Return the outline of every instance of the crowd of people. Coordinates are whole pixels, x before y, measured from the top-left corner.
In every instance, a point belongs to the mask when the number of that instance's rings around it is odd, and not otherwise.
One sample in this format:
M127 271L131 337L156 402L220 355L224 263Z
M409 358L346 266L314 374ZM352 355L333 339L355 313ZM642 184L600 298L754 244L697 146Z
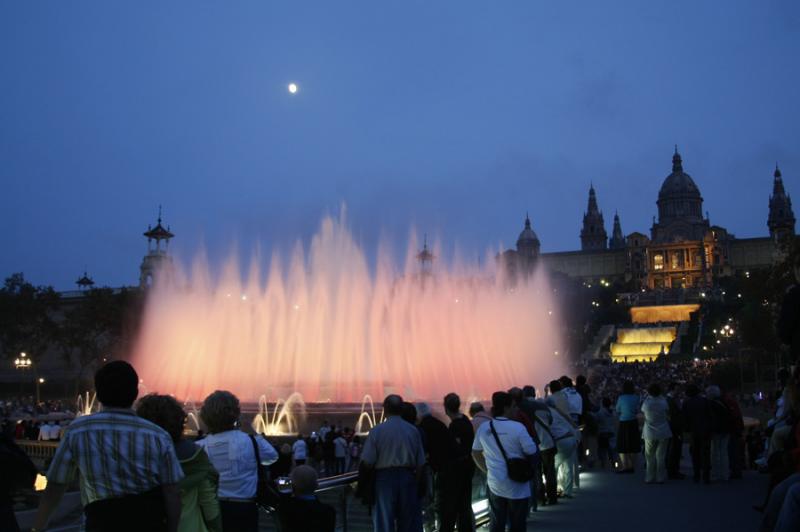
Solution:
M532 513L577 496L581 470L592 468L612 469L621 475L639 473L646 485L685 479L680 467L684 446L688 442L692 481L710 485L740 478L745 467L754 466L770 472L770 490L759 510L764 512L764 531L792 530L800 516L800 372L784 373L775 416L765 430L746 432L737 398L712 381L713 362L595 367L587 376L554 378L538 393L532 384L494 392L489 406L477 401L466 406L455 392L447 394L439 404L405 402L398 394L384 398L384 419L363 439L350 428L324 422L318 431L276 444L242 430L239 400L229 391L216 391L206 398L198 414L207 432L199 439L185 437L186 412L172 396L149 394L138 400L138 377L131 365L117 360L97 370L95 386L102 411L77 418L59 434L60 444L47 472L48 486L41 499L33 530L43 530L68 485L78 480L83 502L86 530L257 531L259 504L274 508L285 530L334 530L337 513L314 496L318 478L358 470L358 496L370 505L375 531L430 531L475 530L472 501L487 498L491 531L524 530ZM291 495L278 484L288 477ZM30 472L29 463L19 469Z

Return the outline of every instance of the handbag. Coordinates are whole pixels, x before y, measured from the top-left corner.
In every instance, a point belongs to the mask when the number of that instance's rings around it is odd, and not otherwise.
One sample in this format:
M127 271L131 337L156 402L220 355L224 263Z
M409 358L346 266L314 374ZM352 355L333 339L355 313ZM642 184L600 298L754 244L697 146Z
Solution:
M250 437L256 460L257 473L258 477L257 482L257 487L255 499L256 504L269 511L275 511L278 507L280 498L278 493L270 484L269 477L269 473L266 466L261 463L260 454L255 436L251 434Z
M535 470L533 464L528 459L522 458L513 458L509 459L501 443L492 421L490 421L490 427L491 431L507 465L508 475L510 479L516 482L529 482L535 475Z

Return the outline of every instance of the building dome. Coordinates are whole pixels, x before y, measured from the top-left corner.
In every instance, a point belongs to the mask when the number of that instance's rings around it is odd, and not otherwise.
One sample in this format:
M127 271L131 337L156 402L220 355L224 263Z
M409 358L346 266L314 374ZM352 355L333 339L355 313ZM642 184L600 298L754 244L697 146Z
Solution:
M519 235L517 242L517 246L520 247L520 245L529 244L534 244L538 245L539 241L538 237L532 229L530 221L528 217L526 216L525 224L524 228Z
M701 195L699 189L691 177L683 171L681 157L676 148L673 158L673 169L671 174L667 176L662 185L658 196L659 200L666 200L678 198L681 199L700 199Z

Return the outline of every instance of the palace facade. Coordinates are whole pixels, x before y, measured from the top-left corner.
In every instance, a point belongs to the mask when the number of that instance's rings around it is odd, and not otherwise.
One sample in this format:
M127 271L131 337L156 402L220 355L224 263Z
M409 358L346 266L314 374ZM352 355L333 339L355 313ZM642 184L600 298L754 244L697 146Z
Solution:
M580 233L581 250L540 254L540 242L527 216L515 249L506 250L497 257L512 276L532 271L534 265L540 262L550 270L587 281L634 281L641 289L700 288L712 286L716 278L747 270L768 267L781 257L781 244L795 236L795 221L790 198L786 193L779 168L775 168L767 222L769 236L754 238L737 238L723 227L710 224L708 213L703 214L703 199L696 183L684 170L681 156L676 149L672 161L672 171L664 180L657 198L658 216L654 217L649 236L641 231L624 235L618 214L614 216L611 237L607 236L603 214L599 208L594 187L590 186L588 203Z

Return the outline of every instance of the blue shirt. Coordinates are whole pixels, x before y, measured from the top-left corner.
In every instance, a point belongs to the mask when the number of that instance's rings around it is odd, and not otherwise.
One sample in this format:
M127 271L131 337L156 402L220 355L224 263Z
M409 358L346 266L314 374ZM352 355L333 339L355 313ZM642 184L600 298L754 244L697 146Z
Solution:
M146 492L160 485L177 483L184 475L176 455L172 440L166 431L151 422L139 417L130 409L104 408L101 412L76 418L66 429L64 438L57 450L48 470L47 479L51 482L65 484L72 480L79 472L82 501L84 505L100 500Z
M618 413L620 421L630 421L636 419L640 404L640 400L638 396L634 394L624 394L619 396L616 405L616 412Z
M425 456L419 431L417 427L403 420L398 416L390 416L383 422L370 430L362 452L361 462L372 465L377 469L400 467L417 468L425 463Z

